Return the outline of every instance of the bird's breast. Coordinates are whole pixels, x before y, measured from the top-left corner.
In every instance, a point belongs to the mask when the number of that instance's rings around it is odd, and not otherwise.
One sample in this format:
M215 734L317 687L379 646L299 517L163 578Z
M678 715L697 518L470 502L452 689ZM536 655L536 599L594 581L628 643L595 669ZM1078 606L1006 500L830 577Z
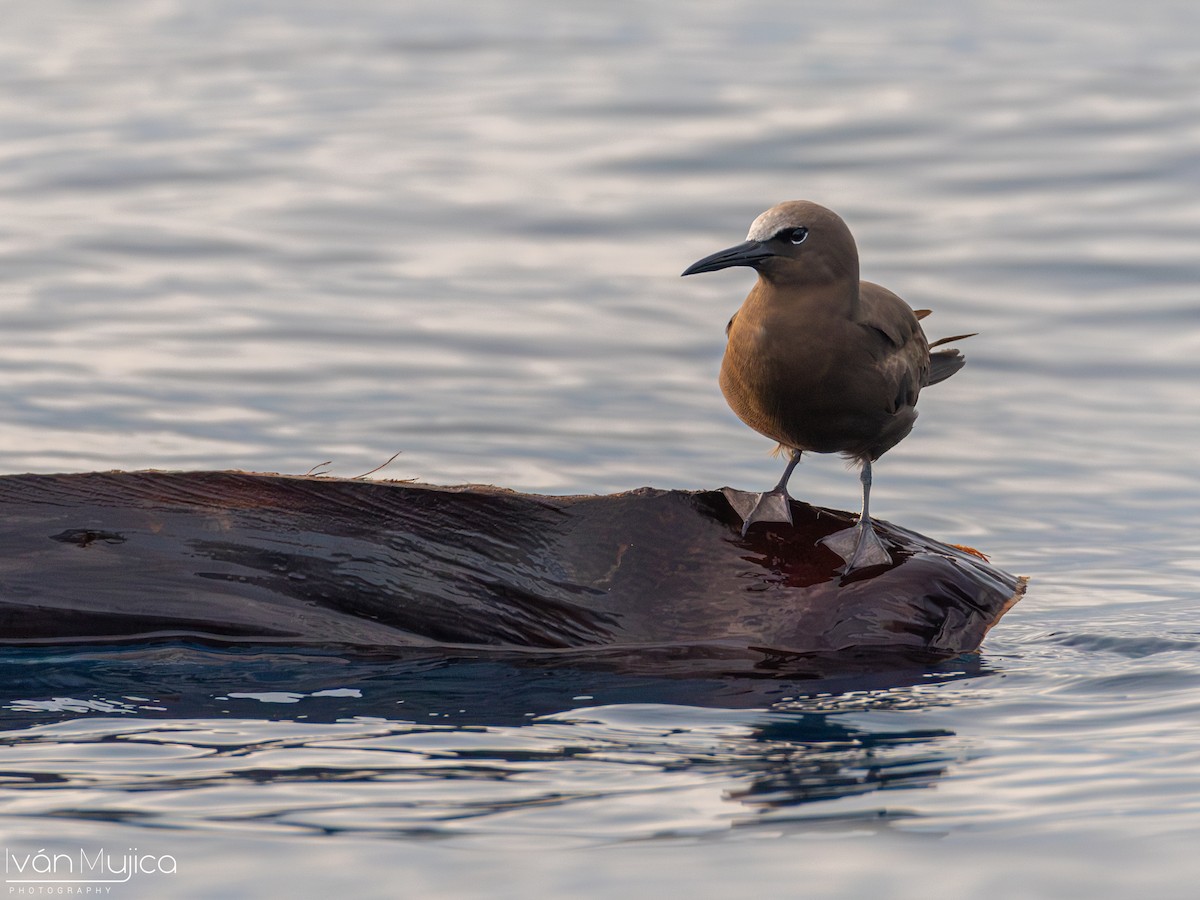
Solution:
M877 341L860 326L842 317L814 314L802 318L760 311L748 317L739 312L731 328L720 374L721 390L734 413L751 428L785 446L817 452L841 452L859 455L869 453L896 412L888 362Z

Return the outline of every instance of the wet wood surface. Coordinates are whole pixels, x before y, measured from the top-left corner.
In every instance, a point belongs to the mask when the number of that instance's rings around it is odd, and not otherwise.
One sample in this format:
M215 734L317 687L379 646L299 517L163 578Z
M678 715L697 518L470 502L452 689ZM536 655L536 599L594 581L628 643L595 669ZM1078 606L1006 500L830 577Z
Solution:
M793 503L794 525L758 525L743 539L738 518L719 491L638 490L610 496L556 497L520 494L487 487L448 488L417 484L227 472L146 472L0 476L0 642L68 643L176 639L371 649L413 648L640 657L693 655L765 665L782 659L835 657L868 665L878 655L904 653L945 658L973 650L1024 590L1021 580L966 552L881 521L878 529L894 564L839 576L840 559L815 541L854 522L849 514Z

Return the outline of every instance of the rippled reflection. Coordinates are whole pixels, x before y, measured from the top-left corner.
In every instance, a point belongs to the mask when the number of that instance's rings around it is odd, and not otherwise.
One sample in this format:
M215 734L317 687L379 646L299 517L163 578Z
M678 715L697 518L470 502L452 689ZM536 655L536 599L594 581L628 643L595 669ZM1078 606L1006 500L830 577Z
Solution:
M937 674L918 671L816 684L842 693L790 693L813 685L731 679L638 678L566 667L430 657L385 662L306 654L176 648L61 654L26 650L9 656L3 665L6 685L24 685L20 695L9 695L0 761L7 789L0 812L100 819L157 826L453 835L531 828L611 841L778 823L812 804L897 788L927 788L964 752L964 744L945 728L875 729L861 717L872 710L917 709L937 703L928 686L984 673L974 661Z

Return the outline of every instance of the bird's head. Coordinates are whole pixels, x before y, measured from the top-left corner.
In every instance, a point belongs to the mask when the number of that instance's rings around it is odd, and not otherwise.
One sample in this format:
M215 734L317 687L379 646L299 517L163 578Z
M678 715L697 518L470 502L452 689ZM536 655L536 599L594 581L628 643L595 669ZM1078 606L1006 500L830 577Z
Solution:
M808 201L788 201L775 206L758 216L751 226L745 242L700 259L685 270L683 276L738 266L750 266L766 280L773 283L799 283L822 284L844 280L858 285L858 256L854 240L843 220L829 209Z

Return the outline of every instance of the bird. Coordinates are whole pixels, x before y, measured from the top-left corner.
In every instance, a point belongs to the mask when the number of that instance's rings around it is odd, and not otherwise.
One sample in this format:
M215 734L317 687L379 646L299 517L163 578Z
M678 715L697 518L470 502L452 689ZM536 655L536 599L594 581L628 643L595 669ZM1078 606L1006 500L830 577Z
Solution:
M726 327L727 341L719 377L720 388L732 411L749 427L776 442L788 461L781 479L772 490L758 494L727 489L726 495L743 519L742 537L755 522L792 522L787 484L803 452L838 453L861 467L862 509L856 525L819 541L845 561L842 573L893 562L872 524L869 507L873 463L909 434L917 417L916 405L921 388L944 381L962 368L966 360L958 349L930 349L975 335L964 334L929 342L920 323L931 311L914 309L889 289L860 279L858 248L847 225L836 213L809 200L781 202L755 218L744 242L697 260L681 274L687 276L741 265L756 270L759 279Z

